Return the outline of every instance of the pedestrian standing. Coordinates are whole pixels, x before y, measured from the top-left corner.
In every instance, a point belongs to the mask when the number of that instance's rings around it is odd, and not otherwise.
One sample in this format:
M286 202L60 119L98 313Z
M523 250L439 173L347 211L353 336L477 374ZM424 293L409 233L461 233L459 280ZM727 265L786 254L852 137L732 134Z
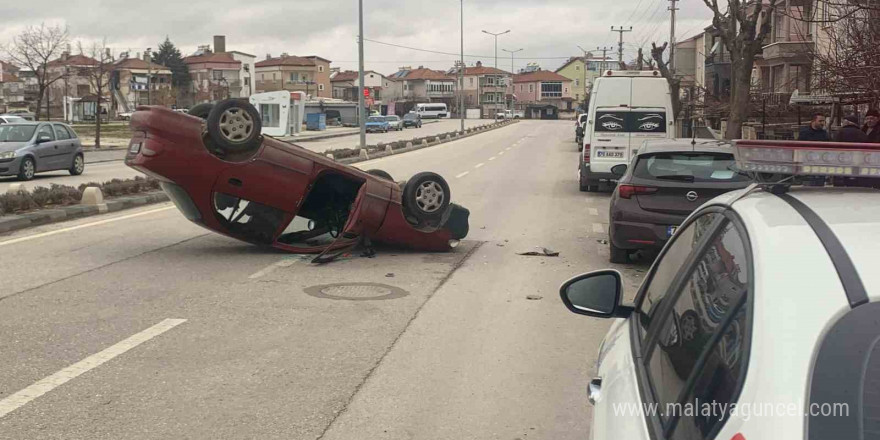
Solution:
M867 142L874 143L880 143L880 112L876 109L871 109L866 113L865 124L862 128L862 130L867 136Z
M812 118L808 126L801 128L799 135L798 140L803 141L829 141L830 139L828 133L825 129L825 115L820 112L817 112L812 115Z
M858 121L858 116L854 114L849 114L843 120L842 125L836 136L836 142L855 142L864 143L868 141L867 135L859 128Z

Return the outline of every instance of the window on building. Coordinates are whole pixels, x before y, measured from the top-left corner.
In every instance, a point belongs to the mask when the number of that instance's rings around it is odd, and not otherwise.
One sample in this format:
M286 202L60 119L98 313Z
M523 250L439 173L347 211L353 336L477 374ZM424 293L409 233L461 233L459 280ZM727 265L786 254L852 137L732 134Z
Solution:
M575 86L578 87L580 86L580 81L579 79L575 79Z
M320 91L324 91L325 89L324 84L319 84L318 86L318 90Z
M90 89L89 85L78 84L76 87L77 95L79 97L83 97L89 94L90 90Z
M575 70L578 71L580 70L580 66L579 65L575 65Z
M561 82L541 82L541 96L550 98L557 97L561 97L563 89Z
M474 78L472 77L470 78L469 79L469 86L473 86L474 84Z
M568 87L564 88L564 93L568 93L568 88L566 88Z
M215 80L220 80L224 78L223 71L221 70L213 70L212 73L212 78Z
M529 84L529 93L533 93L534 91L534 84Z
M299 80L299 73L297 72L291 72L289 81L292 82L298 82Z
M250 79L249 77L245 77L244 80L244 84L245 86L249 86L250 84Z
M324 72L324 67L323 65L319 65L318 67L318 71L322 73ZM373 77L373 75L370 75L370 77Z

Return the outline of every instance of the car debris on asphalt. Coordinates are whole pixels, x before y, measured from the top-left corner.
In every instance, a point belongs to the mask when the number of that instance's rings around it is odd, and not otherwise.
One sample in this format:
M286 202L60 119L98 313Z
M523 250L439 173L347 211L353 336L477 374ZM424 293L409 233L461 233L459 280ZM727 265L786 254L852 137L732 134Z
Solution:
M555 257L559 256L559 252L554 251L547 248L538 247L539 251L531 251L519 253L516 255L527 256L538 256Z

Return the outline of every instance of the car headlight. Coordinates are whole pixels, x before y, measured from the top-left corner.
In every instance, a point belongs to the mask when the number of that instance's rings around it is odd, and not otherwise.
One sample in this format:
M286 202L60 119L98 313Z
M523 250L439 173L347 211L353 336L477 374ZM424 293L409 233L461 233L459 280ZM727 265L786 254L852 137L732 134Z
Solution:
M15 157L15 153L14 151L10 151L8 152L4 152L0 153L0 159L10 159Z

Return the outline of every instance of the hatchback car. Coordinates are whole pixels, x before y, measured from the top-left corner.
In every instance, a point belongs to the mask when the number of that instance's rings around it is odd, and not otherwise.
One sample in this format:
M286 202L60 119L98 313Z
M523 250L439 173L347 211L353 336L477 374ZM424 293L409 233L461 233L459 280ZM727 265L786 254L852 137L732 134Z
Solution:
M421 128L422 124L421 118L418 114L414 113L406 113L403 118L403 124L405 128L408 127Z
M623 286L618 271L604 270L578 276L564 283L560 290L563 303L572 313L615 319L599 349L594 378L589 382L588 397L593 406L592 439L838 439L875 438L880 405L880 319L880 274L875 267L880 251L880 192L866 188L789 188L758 184L719 196L693 213L665 247L636 293L634 305L621 304ZM740 169L802 175L879 175L880 149L869 144L753 141L736 152Z
M672 139L645 142L628 165L618 165L611 170L621 177L611 197L609 221L609 237L610 259L612 263L626 263L630 253L640 249L660 249L690 213L705 202L725 192L743 188L751 184L751 179L746 173L735 170L733 152L730 144L712 140Z
M85 167L82 143L72 128L66 124L54 122L14 122L0 125L0 176L16 176L21 180L32 180L36 173L59 170L67 170L72 175L81 175Z
M371 116L366 119L365 128L366 132L379 132L386 133L391 130L391 126L384 116Z
M209 112L207 120L174 112L163 107L139 107L132 117L133 135L125 161L127 165L159 180L162 187L186 218L210 230L251 243L271 246L288 252L325 254L371 241L426 251L448 251L468 234L468 210L451 202L450 187L443 177L431 172L418 173L407 181L396 183L387 172L379 170L364 171L342 164L298 146L260 135L260 117L256 109L245 101L232 99L218 102Z
M403 120L399 117L395 115L385 116L385 120L389 125L390 129L398 131L402 131L404 129L404 125Z

